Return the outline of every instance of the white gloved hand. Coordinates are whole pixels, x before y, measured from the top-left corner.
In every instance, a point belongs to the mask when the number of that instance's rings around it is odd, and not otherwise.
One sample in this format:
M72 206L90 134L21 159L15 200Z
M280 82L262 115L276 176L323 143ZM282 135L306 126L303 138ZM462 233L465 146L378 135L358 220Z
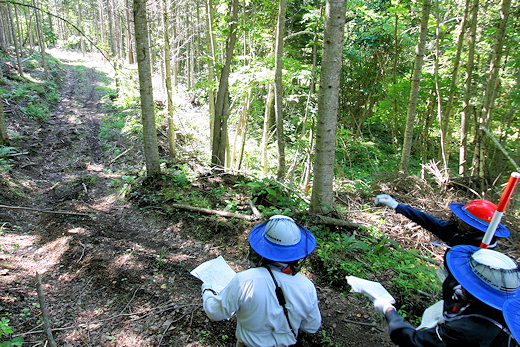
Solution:
M375 310L380 313L384 315L388 310L392 308L394 309L396 308L392 305L395 303L395 300L384 299L378 298L380 299L377 299L373 302Z
M387 194L380 194L375 197L374 202L375 205L383 204L393 209L395 209L398 205L398 203L396 199Z

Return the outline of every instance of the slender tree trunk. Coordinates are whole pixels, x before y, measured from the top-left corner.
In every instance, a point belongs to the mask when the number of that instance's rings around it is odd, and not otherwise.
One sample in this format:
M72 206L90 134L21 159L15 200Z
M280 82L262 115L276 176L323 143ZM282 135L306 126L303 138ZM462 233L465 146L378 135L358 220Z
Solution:
M268 93L266 98L265 107L263 126L262 138L261 149L261 161L262 173L266 176L268 169L268 150L270 135L272 127L272 122L274 106L274 84L268 83L267 90L268 88Z
M77 3L77 17L76 26L82 30L83 32L83 20L82 15L83 11L82 10L83 6L79 0ZM85 40L83 36L80 36L79 41L80 39L80 51L84 54L86 53Z
M12 17L13 17L10 4L7 4L7 10L9 18L10 25L11 31L11 35L13 39L13 43L15 48L15 53L17 61L17 67L19 75L23 77L23 68L21 62L21 53L19 39L19 35L17 35L16 31L15 22Z
M240 170L245 146L247 131L247 126L250 109L251 92L251 88L248 88L243 103L242 109L237 126L233 147L233 150L230 162L230 166L236 170Z
M171 56L170 47L169 24L170 22L168 17L169 9L169 5L168 7L169 0L163 0L163 17L164 49L165 83L167 98L167 109L168 131L168 139L170 155L171 159L176 157L175 134L175 130L173 97L173 93L171 73Z
M179 83L178 82L179 73L180 69L180 47L181 45L178 38L178 30L177 26L179 25L179 16L178 14L180 10L175 6L173 18L176 18L175 22L172 25L172 37L174 38L173 45L173 49L175 53L173 56L174 61L172 67L173 87L177 87Z
M451 130L449 126L453 111L453 105L459 80L459 73L461 56L462 54L465 34L467 27L468 18L471 0L466 0L464 7L464 13L460 25L460 31L457 40L457 47L456 54L453 60L453 69L450 84L450 88L448 92L448 99L444 111L441 110L441 135L443 138L443 145L442 143L443 152L444 168L448 170L447 164L449 160L450 153L453 151L450 145L452 136Z
M329 213L334 206L333 185L336 142L336 131L339 102L339 92L342 63L343 42L346 8L346 0L326 0L325 28L323 42L323 51L318 100L318 119L316 133L316 149L314 165L314 180L311 199L310 209L312 213Z
M6 124L4 111L3 106L3 102L1 98L0 99L0 145L7 146L11 143L10 142L7 131L7 127ZM0 69L0 78L3 77L2 71Z
M277 178L279 181L283 181L285 174L285 151L284 130L284 126L283 122L284 120L282 100L283 100L282 72L283 58L283 40L285 29L286 0L280 0L277 24L276 33L275 56L275 91L274 96L275 106L276 128L278 155L278 163Z
M135 63L134 54L133 36L131 34L132 23L131 18L130 10L131 6L130 1L132 0L126 0L125 16L126 18L126 53L128 64L132 65L133 64Z
M44 71L44 75L46 80L48 80L49 79L47 66L45 54L45 43L43 37L43 30L41 26L41 18L40 14L38 10L34 10L35 15L35 19L37 28L37 32L40 50L42 63L42 67ZM37 7L37 3L33 0L32 3L34 7Z
M232 0L232 15L230 25L230 31L226 46L226 53L224 65L222 69L219 84L216 101L215 117L213 142L212 143L212 166L225 166L226 161L225 159L227 140L227 122L229 107L229 94L228 90L229 84L229 77L234 48L236 41L237 35L236 31L237 27L238 11L238 0Z
M153 98L152 78L148 34L148 27L146 9L146 0L133 0L134 27L135 31L136 46L139 77L143 130L143 138L145 161L148 176L155 176L160 174L160 165L158 147L157 133L155 123L154 103Z
M399 14L395 12L394 29L394 46L392 79L393 85L397 85L398 66L399 58L399 42L400 38L399 25ZM394 92L393 101L393 106L394 114L392 118L391 131L394 147L397 148L398 143L397 139L398 127L399 103L398 96Z
M481 117L478 120L479 129L478 129L476 142L477 146L476 154L478 157L478 177L485 178L486 151L484 143L485 134L481 127L489 128L490 122L499 81L498 77L501 66L501 62L503 51L504 40L506 35L507 24L510 12L511 0L503 0L501 6L499 23L495 35L492 54L489 71L489 76L487 80Z
M212 143L214 127L215 117L215 72L214 74L215 66L215 39L213 31L213 7L212 0L207 0L206 3L207 32L206 39L207 37L208 60L208 82L209 80L208 95L209 112L210 120L210 143Z
M291 182L297 166L299 162L303 162L304 166L307 155L302 157L300 153L304 151L302 147L305 147L305 151L308 151L311 146L306 146L309 144L304 142L306 138L310 138L310 142L314 138L308 134L313 130L307 128L312 103L314 106L313 97L316 91L315 92L316 77L315 73L317 70L317 35L315 35L314 41L315 45L313 47L313 67L312 69L313 73L310 80L305 109L305 114L304 118L301 122L301 130L298 144L297 148L295 152L294 160L288 171L287 177Z
M2 98L0 98L0 145L7 146L11 143L10 142L7 131L7 127L6 124ZM4 77L3 76L2 70L0 68L0 78Z
M472 79L473 75L477 27L477 21L479 9L479 0L473 0L471 7L471 11L470 28L467 58L463 100L463 105L461 117L461 131L459 159L459 175L464 175L467 169L467 160L466 156L467 150L467 140L469 119L473 108L471 104L472 90Z
M440 41L441 40L440 33L440 24L439 1L435 2L436 14L436 25L435 48L434 68L435 86L435 92L437 104L437 116L439 121L440 127L440 147L441 151L440 155L442 160L442 167L444 170L448 170L448 165L447 144L446 137L447 130L441 125L446 122L445 118L449 118L448 114L443 114L442 109L442 93L439 78ZM423 160L427 158L423 158Z
M411 150L413 140L414 126L417 109L419 91L421 79L422 71L428 28L429 17L431 5L431 0L424 0L423 5L420 32L417 48L416 55L411 83L412 82L409 99L409 104L406 123L402 153L399 171L404 174L408 173Z

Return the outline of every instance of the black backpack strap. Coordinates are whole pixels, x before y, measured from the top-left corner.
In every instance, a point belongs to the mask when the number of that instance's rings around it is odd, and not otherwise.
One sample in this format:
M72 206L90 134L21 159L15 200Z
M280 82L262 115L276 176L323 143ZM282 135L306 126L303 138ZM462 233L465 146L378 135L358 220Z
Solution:
M293 329L289 319L287 307L286 309L286 300L281 287L279 287L279 286L272 272L272 271L268 265L263 266L267 269L273 280L275 285L275 293L279 303L282 308L290 328L290 329L296 339L297 336Z

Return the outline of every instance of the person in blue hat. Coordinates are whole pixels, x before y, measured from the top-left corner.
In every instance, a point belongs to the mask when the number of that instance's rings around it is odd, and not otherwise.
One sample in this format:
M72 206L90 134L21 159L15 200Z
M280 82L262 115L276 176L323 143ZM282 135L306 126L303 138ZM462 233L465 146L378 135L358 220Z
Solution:
M482 239L497 208L495 204L487 200L481 199L476 199L471 201L466 204L458 203L451 203L449 207L453 214L453 218L448 221L440 219L407 205L399 203L396 199L387 194L379 194L374 199L374 205L385 205L393 209L398 213L403 215L412 221L418 224L438 237L449 246L453 246L463 244L476 246L480 246ZM506 238L510 236L510 232L505 225L499 223L492 240L488 248L496 247L498 238Z
M520 298L514 298L512 299L508 299L505 303L503 308L504 316L506 322L512 334L518 343L520 340Z
M283 215L275 215L268 220L253 227L249 235L250 248L259 256L259 266L237 273L228 285L219 293L203 283L202 288L203 307L209 318L214 321L228 319L235 315L237 320L236 334L238 346L290 346L296 343L299 330L314 334L321 325L321 314L319 310L316 288L310 280L298 272L298 262L308 256L316 247L316 240L310 231L299 225L291 218Z
M391 340L399 346L434 346L438 347L451 346L474 346L487 347L518 346L518 329L520 325L518 312L520 295L520 268L515 260L500 252L468 245L458 245L449 249L446 255L446 262L450 272L459 283L458 287L450 301L444 303L444 313L434 321L418 330L405 321L403 317L398 314L394 306L395 300L391 297L386 296L381 298L371 297L376 311L384 314L388 323ZM510 331L516 331L517 335L513 335Z

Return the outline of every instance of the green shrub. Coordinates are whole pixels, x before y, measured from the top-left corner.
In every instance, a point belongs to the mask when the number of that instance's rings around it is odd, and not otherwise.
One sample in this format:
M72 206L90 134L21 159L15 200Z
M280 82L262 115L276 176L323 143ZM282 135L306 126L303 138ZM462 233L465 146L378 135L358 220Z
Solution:
M4 317L3 316L0 320L0 338L4 339L5 337L9 338L9 335L13 334L13 330L9 325L10 320ZM14 338L6 341L0 342L0 347L22 346L24 339L20 337L16 337Z
M344 233L337 233L318 229L314 231L319 246L314 253L315 265L326 275L324 280L346 291L350 288L347 283L345 277L350 275L381 283L396 299L398 303L402 304L406 303L409 307L417 307L417 315L425 308L424 293L435 298L441 291L441 285L436 275L436 268L415 250L406 251L396 241L384 237L378 238L367 235L348 235Z

